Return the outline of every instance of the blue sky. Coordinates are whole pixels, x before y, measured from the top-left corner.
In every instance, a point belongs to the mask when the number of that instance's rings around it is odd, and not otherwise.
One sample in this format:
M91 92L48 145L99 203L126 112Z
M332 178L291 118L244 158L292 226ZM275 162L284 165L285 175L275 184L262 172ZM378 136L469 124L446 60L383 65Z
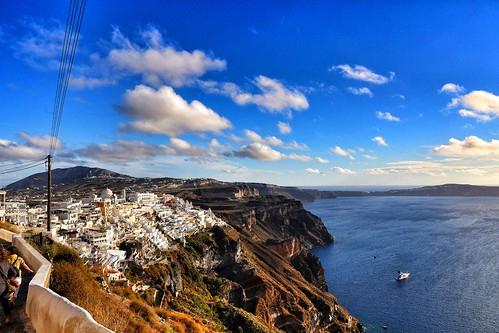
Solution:
M453 182L480 184L499 184L498 160L499 74L499 3L492 1L377 2L240 2L236 1L211 3L150 1L133 2L89 0L87 4L79 47L67 97L59 136L61 147L56 154L55 165L62 167L78 164L103 167L138 176L211 177L223 180L256 181L290 185L326 185L435 184ZM7 169L5 165L37 158L46 154L57 78L57 67L68 7L64 1L5 3L0 14L0 93L2 120L0 139L0 170ZM27 172L0 176L0 185L25 176Z

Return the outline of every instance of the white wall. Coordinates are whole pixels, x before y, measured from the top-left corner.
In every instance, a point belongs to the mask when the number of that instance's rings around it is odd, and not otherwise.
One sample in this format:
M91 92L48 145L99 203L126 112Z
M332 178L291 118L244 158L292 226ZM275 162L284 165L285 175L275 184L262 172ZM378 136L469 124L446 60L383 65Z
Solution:
M28 294L26 302L26 312L36 333L112 333L114 332L97 323L87 311L49 289L49 285L51 268L51 264L19 235L15 234L0 228L0 238L13 243L19 253L26 261L28 265L37 272L29 284Z

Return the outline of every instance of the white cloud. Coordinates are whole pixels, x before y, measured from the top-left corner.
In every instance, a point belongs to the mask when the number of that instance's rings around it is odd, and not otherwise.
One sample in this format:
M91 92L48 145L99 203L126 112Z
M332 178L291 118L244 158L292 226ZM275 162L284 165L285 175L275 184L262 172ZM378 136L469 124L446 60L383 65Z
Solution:
M21 160L31 160L40 159L46 155L46 151L39 148L26 145L22 144L12 141L8 140L0 139L0 161Z
M358 80L375 84L384 84L390 82L395 76L395 72L390 72L388 77L378 74L372 71L365 66L357 65L351 66L347 64L340 64L342 65L332 66L329 71L335 70L340 71L345 78L348 78Z
M110 78L95 78L89 77L82 75L75 77L71 76L69 80L69 86L75 89L93 89L113 85L117 82Z
M269 136L265 139L268 144L272 146L281 146L283 145L283 141L280 139L274 136Z
M40 136L32 135L26 132L19 132L18 136L23 139L25 143L2 139L0 139L0 161L7 161L11 160L15 161L26 160L36 160L45 157L48 153L48 149L50 146L51 136L47 135ZM58 149L62 148L63 144L59 139L55 139L55 148Z
M265 140L257 133L255 131L249 130L245 130L244 133L245 137L249 140L253 142L257 142L264 143Z
M274 136L268 136L264 138L260 135L254 131L250 130L246 130L245 129L244 134L247 139L252 142L256 142L264 144L271 146L281 146L283 145L283 141L278 138Z
M291 154L286 155L287 160L288 159L305 162L311 161L312 159L310 156L298 154L293 153Z
M478 168L471 168L473 167L469 168L457 169L456 172L469 174L475 176L482 176L488 174L487 170Z
M305 171L306 173L318 175L322 173L321 172L319 169L311 168L306 168Z
M304 143L300 143L295 140L293 140L282 147L285 149L292 150L299 150L303 151L304 150L309 150L309 149L308 145Z
M292 131L292 129L289 123L282 122L278 122L277 126L279 130L279 131L282 135L286 135L291 133Z
M376 157L372 155L368 154L364 154L364 156L363 154L364 158L371 160L377 159L376 158Z
M492 139L488 142L476 136L469 136L464 139L460 140L453 138L449 139L448 145L441 145L434 147L433 152L434 154L442 156L466 158L490 158L495 159L499 158L499 140Z
M171 46L164 45L161 34L157 29L150 27L142 33L144 47L134 43L124 36L119 29L115 27L112 33L112 41L115 47L109 51L106 61L118 71L142 75L144 80L149 83L155 85L159 85L164 81L176 87L182 86L193 82L194 79L200 77L209 71L219 71L226 69L226 64L225 60L215 58L200 50L195 50L191 52L183 50L178 50Z
M351 175L355 174L355 172L349 169L335 166L336 167L331 168L331 171L338 174L345 175Z
M292 153L290 154L285 154L278 151L272 148L264 139L263 141L257 141L243 146L239 149L234 151L231 153L225 153L226 156L230 156L250 158L255 160L274 161L282 160L286 159L304 162L308 162L312 160L310 156Z
M329 149L332 154L335 154L342 157L346 157L350 159L350 160L354 160L355 159L351 153L338 146L333 147L335 148L331 148Z
M46 135L40 136L32 135L28 133L24 132L19 132L18 134L21 138L25 140L27 144L28 145L32 147L44 149L48 149L50 147L52 138L50 135ZM60 139L56 138L54 138L54 145L56 149L58 149L62 148L62 143Z
M289 110L299 111L308 109L309 105L307 98L298 90L285 87L283 83L274 79L261 75L256 77L253 83L262 92L259 94L254 94L242 90L239 86L234 83L228 82L220 83L212 81L198 81L201 88L210 93L214 93L228 96L232 98L235 103L241 105L254 104L268 111L279 113Z
M316 161L321 164L328 164L329 162L329 160L319 157L316 157Z
M234 134L230 134L229 136L228 134L228 138L232 141L238 143L239 143L243 141L243 138L240 137Z
M209 147L211 150L219 150L227 148L224 146L226 145L221 144L217 139L213 138L214 139L210 140Z
M59 66L59 61L64 35L64 30L58 21L46 22L37 21L29 18L23 21L23 25L26 30L25 35L18 38L14 44L14 55L25 62L30 66L39 70L56 70Z
M309 149L307 145L303 143L299 143L295 140L285 144L282 140L274 136L263 137L255 131L246 129L243 133L245 138L250 142L254 142L261 143L265 145L277 147L281 147L288 150L307 150ZM238 142L242 141L242 139L238 141L234 140L232 141ZM235 138L239 139L238 137Z
M452 108L457 107L463 107L458 113L463 117L467 117L474 118L479 121L488 121L493 119L499 117L499 96L489 92L481 90L473 91L465 95L457 97L452 99L448 106Z
M386 120L392 122L399 122L400 120L400 118L393 115L389 112L383 112L380 111L376 112L376 117L379 119Z
M482 176L487 175L496 170L495 166L474 166L464 165L457 159L444 159L446 160L432 161L403 161L388 163L384 167L367 169L367 173L371 175L392 175L396 174L415 175L424 175L438 178L440 183L442 178L452 176L450 175L456 176L464 174L476 176Z
M177 87L193 84L199 78L209 71L221 71L226 69L226 61L200 50L186 51L164 43L161 31L149 25L145 30L140 33L140 38L133 41L123 35L118 27L113 27L111 41L102 43L106 48L107 54L102 55L98 53L91 54L88 64L76 66L75 72L70 81L71 87L78 89L92 89L115 84L120 80L129 76L140 75L145 83L158 87L165 84Z
M282 160L285 156L285 155L273 149L269 146L258 142L254 142L243 146L238 150L233 153L235 157L244 157L253 159L257 160L270 161L275 161Z
M176 138L170 138L170 142L169 146L165 147L163 149L166 154L176 155L189 156L198 156L202 155L206 152L201 148L194 146L190 143L182 139ZM210 142L210 144L215 145L219 142Z
M479 122L486 122L491 120L492 118L491 116L484 114L477 113L477 112L464 109L460 109L458 112L461 117L466 118L472 118Z
M447 83L443 85L440 90L440 93L457 94L463 93L465 91L464 87L457 84L451 83Z
M373 175L379 175L402 174L421 174L438 177L443 177L447 175L441 163L425 161L402 161L398 162L387 163L386 167L368 169L366 173Z
M84 148L77 150L76 153L80 156L103 162L124 163L133 161L148 160L162 154L161 148L155 145L149 144L139 141L124 141L120 140L110 144L91 144Z
M373 97L373 93L372 92L369 88L365 87L356 88L354 87L347 87L348 91L354 95L366 95L370 97Z
M372 141L376 143L381 146L388 146L388 145L383 137L379 136L376 136L372 138Z
M188 103L170 87L163 87L157 90L143 85L138 85L132 90L127 90L123 98L124 102L119 111L132 119L131 123L124 126L124 129L147 133L166 134L175 137L185 132L206 132L221 133L224 129L228 129L232 126L229 120L221 116L211 109L207 107L197 100Z

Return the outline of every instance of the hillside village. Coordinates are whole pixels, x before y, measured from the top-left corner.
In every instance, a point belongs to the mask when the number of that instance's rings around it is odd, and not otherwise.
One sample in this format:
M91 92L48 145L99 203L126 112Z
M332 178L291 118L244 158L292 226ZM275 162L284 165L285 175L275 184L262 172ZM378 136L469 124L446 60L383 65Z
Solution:
M160 252L175 247L175 241L185 242L186 237L214 226L223 226L227 224L210 211L193 207L191 202L169 194L159 196L153 193L133 192L127 194L125 189L118 195L106 188L98 195L94 194L78 200L72 199L52 203L51 239L69 246L77 251L86 264L91 265L97 264L102 267L104 275L111 281L128 282L124 273L128 263L132 261L139 266L155 260L162 259ZM0 220L16 225L23 229L36 229L43 230L47 222L46 211L46 203L27 203L21 200L7 200L7 191L0 191ZM118 246L127 242L142 244L139 248L128 254ZM147 286L131 286L134 288L147 288Z

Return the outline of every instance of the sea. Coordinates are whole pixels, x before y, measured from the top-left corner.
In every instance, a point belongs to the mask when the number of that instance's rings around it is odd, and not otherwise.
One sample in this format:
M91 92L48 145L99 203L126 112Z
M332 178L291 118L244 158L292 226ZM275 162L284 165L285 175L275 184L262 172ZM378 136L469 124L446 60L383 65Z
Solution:
M479 333L499 333L499 197L340 197L335 199L327 199L305 204L306 209L320 216L335 240L334 244L315 249L314 253L321 259L329 288L341 304L367 328L367 332L387 332L420 333L428 332ZM398 270L412 273L408 280L400 282L395 280Z

